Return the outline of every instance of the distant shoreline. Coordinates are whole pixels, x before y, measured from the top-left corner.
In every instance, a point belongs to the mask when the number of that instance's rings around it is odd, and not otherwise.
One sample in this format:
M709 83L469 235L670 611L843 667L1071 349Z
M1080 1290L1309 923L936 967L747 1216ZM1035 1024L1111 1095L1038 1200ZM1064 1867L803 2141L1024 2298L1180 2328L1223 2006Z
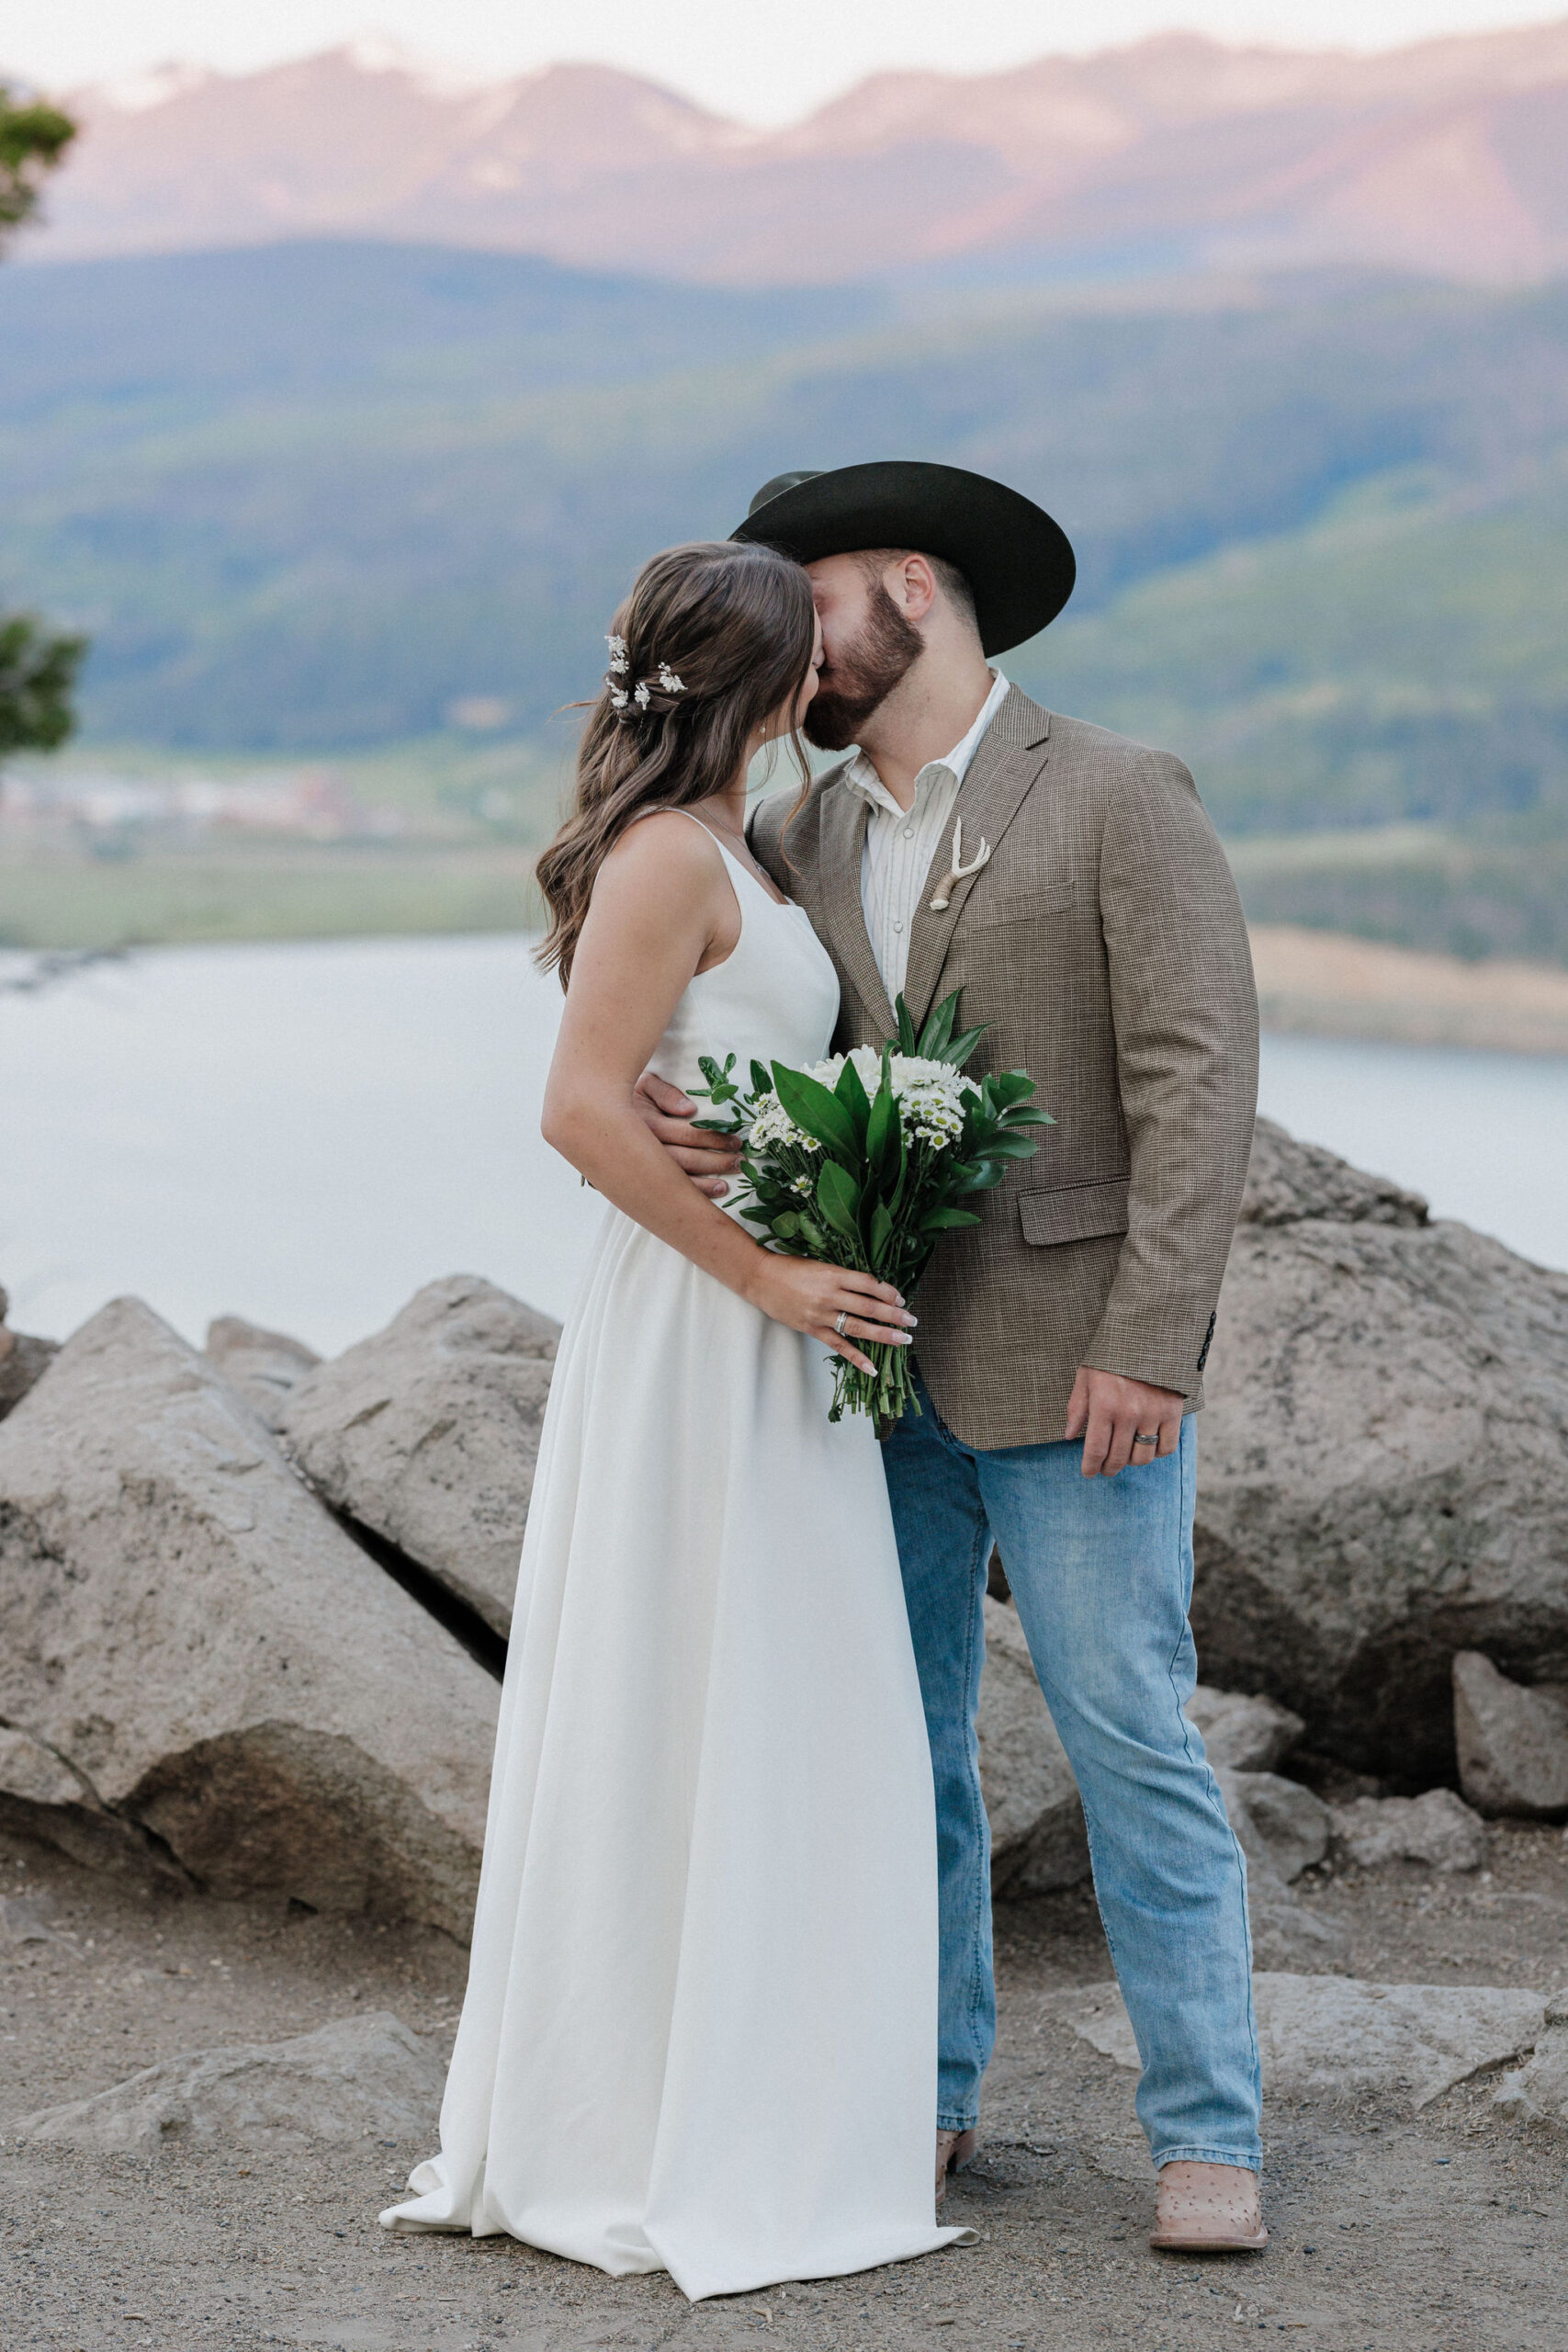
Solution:
M1568 972L1547 966L1499 959L1474 962L1292 925L1255 923L1250 930L1262 1024L1269 1031L1389 1043L1469 1047L1515 1053L1568 1056Z

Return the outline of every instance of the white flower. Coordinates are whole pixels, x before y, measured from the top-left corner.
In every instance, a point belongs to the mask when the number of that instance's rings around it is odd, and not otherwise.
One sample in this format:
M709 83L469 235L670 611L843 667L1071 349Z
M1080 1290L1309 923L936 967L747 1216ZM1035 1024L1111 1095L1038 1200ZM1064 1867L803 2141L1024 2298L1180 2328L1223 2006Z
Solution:
M685 691L683 682L671 669L667 662L660 662L656 673L656 683L662 691L669 694L680 694Z
M757 1153L791 1147L814 1154L820 1152L821 1145L794 1125L776 1095L770 1094L763 1098L750 1123L747 1136L748 1148ZM803 1182L796 1189L810 1190L809 1183Z
M629 667L626 641L618 635L610 634L605 638L609 650L609 673L617 675L626 674Z
M648 708L651 698L649 685L644 681L638 683L634 691L633 698L638 708L644 710Z
M889 1060L891 1081L905 1137L944 1148L957 1140L963 1132L967 1101L973 1097L974 1088L952 1065L928 1057L893 1054ZM874 1099L881 1082L882 1055L871 1046L852 1048L847 1058L853 1064L869 1096ZM807 1073L831 1091L835 1090L847 1057L840 1055L812 1068Z
M609 690L609 700L612 707L617 711L626 708L629 698L626 693L618 687L611 686Z

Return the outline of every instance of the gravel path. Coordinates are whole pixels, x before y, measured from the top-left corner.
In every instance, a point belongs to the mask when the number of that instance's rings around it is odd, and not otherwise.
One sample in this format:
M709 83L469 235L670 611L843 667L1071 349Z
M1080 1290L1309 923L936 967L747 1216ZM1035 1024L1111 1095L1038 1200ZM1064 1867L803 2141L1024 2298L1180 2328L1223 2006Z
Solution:
M1185 2352L1264 2335L1348 2352L1560 2352L1568 2336L1564 2142L1493 2120L1490 2079L1460 2087L1416 2119L1387 2104L1274 2103L1267 2118L1269 2253L1197 2263L1153 2256L1145 2245L1153 2189L1132 2110L1132 2079L1055 2019L1048 1996L1110 1973L1092 1905L1078 1892L1010 1909L998 1918L1004 2032L989 2090L985 2153L947 2209L980 2233L976 2246L845 2281L795 2286L690 2309L664 2278L612 2282L510 2242L389 2238L374 2218L424 2145L160 2147L150 2157L102 2156L17 2140L11 2121L35 2108L96 2090L175 2051L296 2035L361 2007L389 2008L433 2038L450 2034L462 1992L465 1956L439 1934L170 1894L95 1875L16 1836L0 1838L0 1887L13 1931L46 1924L51 1939L0 1940L0 2335L6 2352L123 2346L178 2352L267 2345L364 2347L366 2352L577 2352L577 2347L953 2347L1055 2352L1110 2345ZM1557 1986L1568 1979L1568 1851L1556 1829L1497 1831L1484 1879L1433 1881L1416 1868L1309 1879L1299 1892L1347 1928L1356 1973L1390 1980Z

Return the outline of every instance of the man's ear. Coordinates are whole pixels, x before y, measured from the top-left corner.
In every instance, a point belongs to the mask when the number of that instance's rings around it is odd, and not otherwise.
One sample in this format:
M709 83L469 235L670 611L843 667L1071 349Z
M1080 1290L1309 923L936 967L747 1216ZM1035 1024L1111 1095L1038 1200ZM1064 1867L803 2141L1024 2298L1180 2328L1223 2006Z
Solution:
M910 553L900 558L885 577L885 583L910 623L918 628L930 614L938 594L936 578L927 559L919 553Z

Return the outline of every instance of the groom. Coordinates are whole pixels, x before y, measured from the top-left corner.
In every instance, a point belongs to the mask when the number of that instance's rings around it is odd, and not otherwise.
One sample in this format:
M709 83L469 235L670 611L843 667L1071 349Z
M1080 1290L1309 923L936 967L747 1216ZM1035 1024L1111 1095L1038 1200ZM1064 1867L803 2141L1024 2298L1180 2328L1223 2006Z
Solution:
M937 2180L973 2153L980 2083L995 2041L987 1838L975 1728L984 1645L982 1604L993 1541L999 1551L1040 1680L1084 1800L1099 1907L1144 2064L1136 2102L1159 2175L1155 2245L1194 2251L1260 2247L1258 2065L1242 1860L1199 1737L1181 1713L1196 1678L1190 1631L1196 1410L1253 1130L1258 1017L1246 929L1226 863L1186 769L1175 758L1042 708L987 662L1048 624L1070 595L1075 564L1066 538L1044 512L997 482L940 465L874 463L771 481L734 536L782 548L811 572L826 654L806 731L821 749L858 751L818 778L798 815L787 792L761 803L749 833L755 856L807 910L840 977L840 1047L885 1040L901 992L918 1025L939 997L961 988L964 1025L989 1024L972 1068L1026 1068L1055 1121L1035 1160L1013 1163L976 1230L946 1238L916 1296L920 1403L886 1442L886 1468L931 1741L938 1810L942 1967ZM737 1164L687 1125L688 1101L651 1077L641 1087L644 1118L711 1193Z

